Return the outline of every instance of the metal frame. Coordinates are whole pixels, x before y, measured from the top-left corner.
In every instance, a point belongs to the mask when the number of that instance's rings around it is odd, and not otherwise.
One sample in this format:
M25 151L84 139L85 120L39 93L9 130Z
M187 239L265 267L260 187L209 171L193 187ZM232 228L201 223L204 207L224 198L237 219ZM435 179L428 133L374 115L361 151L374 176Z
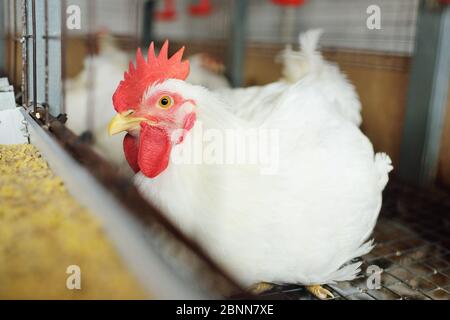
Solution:
M143 7L143 13L141 38L137 40L139 41L139 45L143 47L143 48L147 48L152 40L154 40L153 27L153 19L155 7L155 1L153 0L144 0ZM138 1L138 7L140 3Z
M427 186L434 182L436 176L445 110L447 102L450 68L450 6L445 6L438 8L429 8L424 0L420 4L416 41L416 47L411 70L406 112L398 173L400 177L410 182L423 186Z
M6 68L6 31L7 33L6 26L6 19L5 10L6 2L2 2L0 5L0 72L4 72Z
M25 54L24 61L29 71L25 70L27 84L24 89L26 100L25 98L24 105L33 104L33 112L37 112L38 105L48 109L51 114L56 116L61 113L62 99L61 94L62 90L61 61L61 2L58 0L24 0L24 14L26 18L23 25L25 32L23 39L25 42Z

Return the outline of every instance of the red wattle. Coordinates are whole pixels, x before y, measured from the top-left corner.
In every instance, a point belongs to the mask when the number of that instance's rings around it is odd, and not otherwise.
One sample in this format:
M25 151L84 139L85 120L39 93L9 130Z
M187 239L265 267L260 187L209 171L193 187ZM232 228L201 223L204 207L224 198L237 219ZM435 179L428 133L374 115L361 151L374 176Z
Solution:
M125 157L128 163L132 169L135 173L139 171L138 158L138 141L136 138L129 134L127 134L124 138L123 142L123 146Z
M172 145L169 136L165 130L161 128L149 125L143 121L141 124L141 129L139 141L139 147L137 161L140 170L146 177L154 178L167 168L169 161Z

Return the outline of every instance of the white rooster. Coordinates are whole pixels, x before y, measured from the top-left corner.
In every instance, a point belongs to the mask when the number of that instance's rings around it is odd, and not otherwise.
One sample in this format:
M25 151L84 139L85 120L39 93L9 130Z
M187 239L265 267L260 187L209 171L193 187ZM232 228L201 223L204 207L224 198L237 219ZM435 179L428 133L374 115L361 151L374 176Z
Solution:
M314 77L306 77L272 97L266 97L267 105L259 105L264 114L257 129L274 134L279 139L270 139L270 153L276 155L275 170L264 173L264 161L224 162L222 156L235 149L232 143L222 149L217 147L228 132L240 133L255 128L254 123L235 115L219 95L203 87L190 84L185 81L189 72L189 62L181 60L183 49L167 59L168 45L166 41L157 57L151 43L148 59L144 58L138 49L136 66L132 65L114 94L113 101L117 114L110 123L109 134L127 131L123 146L125 155L131 167L136 173L135 182L143 196L156 205L176 224L199 243L245 286L261 283L302 283L319 298L332 294L319 285L355 278L359 270L360 263L350 262L372 250L372 243L369 239L381 207L383 190L388 180L388 173L392 168L390 158L384 153L375 154L369 141L353 123L335 114L333 106ZM250 143L243 152L251 150L255 145ZM268 286L259 284L257 291ZM192 154L199 157L181 157Z

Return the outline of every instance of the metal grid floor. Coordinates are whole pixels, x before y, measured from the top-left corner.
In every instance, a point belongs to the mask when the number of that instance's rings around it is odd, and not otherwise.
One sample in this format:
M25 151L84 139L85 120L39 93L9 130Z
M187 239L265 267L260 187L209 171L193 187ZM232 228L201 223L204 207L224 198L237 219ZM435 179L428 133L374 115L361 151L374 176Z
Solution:
M405 299L428 300L433 299L450 300L450 194L441 190L421 191L394 180L390 182L384 194L384 200L379 220L373 234L377 246L370 253L363 257L362 271L359 277L352 281L324 286L334 294L334 300L380 300ZM267 298L280 299L316 299L303 287L292 285L276 287L262 295ZM376 265L383 269L381 276L381 288L369 290L367 284L368 276L365 271L369 265Z

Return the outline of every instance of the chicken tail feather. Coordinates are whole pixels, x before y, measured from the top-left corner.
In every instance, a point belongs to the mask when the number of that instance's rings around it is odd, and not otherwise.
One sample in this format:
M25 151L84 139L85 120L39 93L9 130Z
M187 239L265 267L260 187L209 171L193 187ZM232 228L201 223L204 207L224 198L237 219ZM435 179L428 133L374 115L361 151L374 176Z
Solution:
M337 282L342 281L348 281L352 280L357 277L361 270L360 266L362 265L362 262L354 262L352 263L347 263L337 270L331 273L326 279L323 283L328 283L328 284ZM373 239L364 243L354 252L347 259L347 261L351 261L364 255L370 252L374 248Z
M312 29L300 34L299 37L299 42L302 52L306 55L311 55L316 54L316 52L318 44L320 38L323 33L323 29Z
M388 176L389 172L393 170L392 162L389 156L385 153L379 153L375 154L375 165L379 173L379 180L378 185L382 191L385 187L387 183L389 178Z
M323 65L324 61L321 54L317 49L318 43L323 30L321 29L313 29L299 34L299 44L302 50L298 51L292 49L292 46L288 45L279 55L276 59L276 61L281 62L283 66L283 78L290 83L295 83L307 75L317 73Z

